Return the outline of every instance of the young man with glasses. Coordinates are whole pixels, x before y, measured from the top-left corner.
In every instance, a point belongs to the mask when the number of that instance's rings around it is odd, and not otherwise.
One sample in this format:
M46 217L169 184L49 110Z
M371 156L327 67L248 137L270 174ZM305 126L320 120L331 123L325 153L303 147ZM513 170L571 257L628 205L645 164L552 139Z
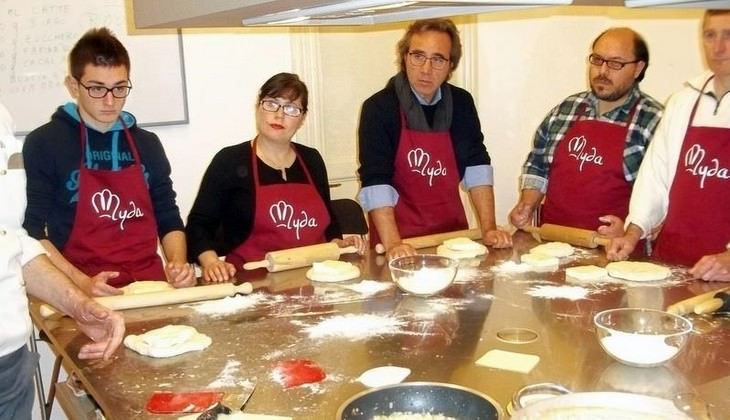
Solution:
M702 21L701 33L704 52L709 71L687 82L683 88L671 96L667 103L666 111L643 161L632 193L625 235L612 241L607 250L609 259L619 260L627 258L641 238L645 237L657 223L664 222L657 237L654 258L667 263L691 266L689 272L693 277L710 281L730 281L730 183L730 10L707 10Z
M509 235L497 229L494 209L493 176L490 158L485 148L479 120L473 99L469 93L447 82L460 61L462 50L458 31L450 19L419 20L411 24L398 44L400 72L388 81L386 87L366 100L362 107L359 126L359 174L362 188L358 198L370 218L370 245L382 243L389 258L416 254L415 248L401 241L405 238L468 228L465 212L459 194L459 185L463 182L475 207L484 243L496 247L510 247L512 242Z
M138 280L166 280L176 287L186 287L195 285L194 271L187 261L184 226L177 206L170 176L171 168L159 139L155 134L139 128L133 115L123 110L126 98L132 90L129 56L125 48L107 28L91 29L81 37L69 54L69 73L64 83L75 101L59 107L48 123L36 129L27 136L23 151L28 178L27 191L28 202L24 225L29 234L42 242L54 263L83 290L92 295L110 295L122 293L117 288ZM158 239L167 262L163 263L157 252Z
M639 82L643 79L649 63L649 53L646 43L639 34L628 28L611 28L600 34L594 41L587 61L590 90L570 96L549 112L535 134L533 148L526 160L520 180L521 192L519 201L510 213L510 222L518 228L531 223L536 212L541 207L538 223L550 223L594 230L609 236L619 236L623 231L623 219L627 214L631 189L648 143L661 118L662 105L639 89Z

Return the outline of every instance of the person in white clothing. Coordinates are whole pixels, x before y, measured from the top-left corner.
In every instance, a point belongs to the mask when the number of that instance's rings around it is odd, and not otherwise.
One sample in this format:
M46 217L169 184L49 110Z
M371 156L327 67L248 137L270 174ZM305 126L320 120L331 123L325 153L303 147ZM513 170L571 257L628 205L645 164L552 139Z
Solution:
M38 241L28 236L22 225L26 202L25 177L21 152L21 142L14 137L12 121L6 108L0 103L0 200L3 204L0 209L0 293L4 301L0 308L0 420L30 419L34 399L33 376L38 355L30 352L26 346L32 327L26 293L51 304L74 318L82 332L94 341L82 346L79 353L81 359L100 358L109 359L121 342L125 330L123 318L117 313L107 309L89 298L52 264L43 247Z
M730 214L727 210L730 202L730 10L707 10L702 21L702 37L704 52L710 71L688 82L686 87L672 95L642 164L632 193L625 235L612 241L607 248L608 259L619 260L627 258L640 238L645 237L655 226L662 225L656 241L654 257L665 262L691 266L690 273L695 277L710 281L730 281Z

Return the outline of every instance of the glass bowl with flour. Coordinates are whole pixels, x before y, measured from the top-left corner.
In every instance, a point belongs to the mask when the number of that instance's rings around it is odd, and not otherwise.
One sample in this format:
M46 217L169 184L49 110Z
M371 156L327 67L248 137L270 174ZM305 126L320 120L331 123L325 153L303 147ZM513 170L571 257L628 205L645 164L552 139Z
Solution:
M686 343L692 330L692 323L684 317L666 312L656 310L637 308L620 308L607 310L597 313L594 318L594 323L597 337L602 348L614 359L629 366L644 367L658 366L672 359L679 353Z
M437 294L449 287L452 283L456 275L459 263L458 260L447 257L431 254L422 254L395 258L389 262L390 275L399 288L408 293L419 296L429 296Z

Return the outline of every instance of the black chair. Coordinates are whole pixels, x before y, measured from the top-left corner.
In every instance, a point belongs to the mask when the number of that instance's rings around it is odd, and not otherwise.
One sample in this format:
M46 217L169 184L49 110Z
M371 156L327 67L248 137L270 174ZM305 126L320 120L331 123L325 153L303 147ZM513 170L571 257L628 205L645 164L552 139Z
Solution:
M341 232L344 234L356 234L363 235L368 233L368 227L364 212L360 206L355 200L349 199L335 199L331 201L331 208L340 226Z

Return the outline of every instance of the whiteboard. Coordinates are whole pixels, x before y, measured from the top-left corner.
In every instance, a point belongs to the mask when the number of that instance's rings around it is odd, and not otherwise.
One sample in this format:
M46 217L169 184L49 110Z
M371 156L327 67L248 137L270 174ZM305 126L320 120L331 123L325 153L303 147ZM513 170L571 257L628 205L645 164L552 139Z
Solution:
M112 30L129 52L131 63L130 77L133 87L124 109L134 114L139 124L147 126L187 123L188 115L182 46L182 38L179 32L146 34L128 34L124 0L0 0L0 99L11 112L19 135L23 135L48 121L58 106L72 100L63 83L68 71L67 55L73 45L89 28L105 26Z

